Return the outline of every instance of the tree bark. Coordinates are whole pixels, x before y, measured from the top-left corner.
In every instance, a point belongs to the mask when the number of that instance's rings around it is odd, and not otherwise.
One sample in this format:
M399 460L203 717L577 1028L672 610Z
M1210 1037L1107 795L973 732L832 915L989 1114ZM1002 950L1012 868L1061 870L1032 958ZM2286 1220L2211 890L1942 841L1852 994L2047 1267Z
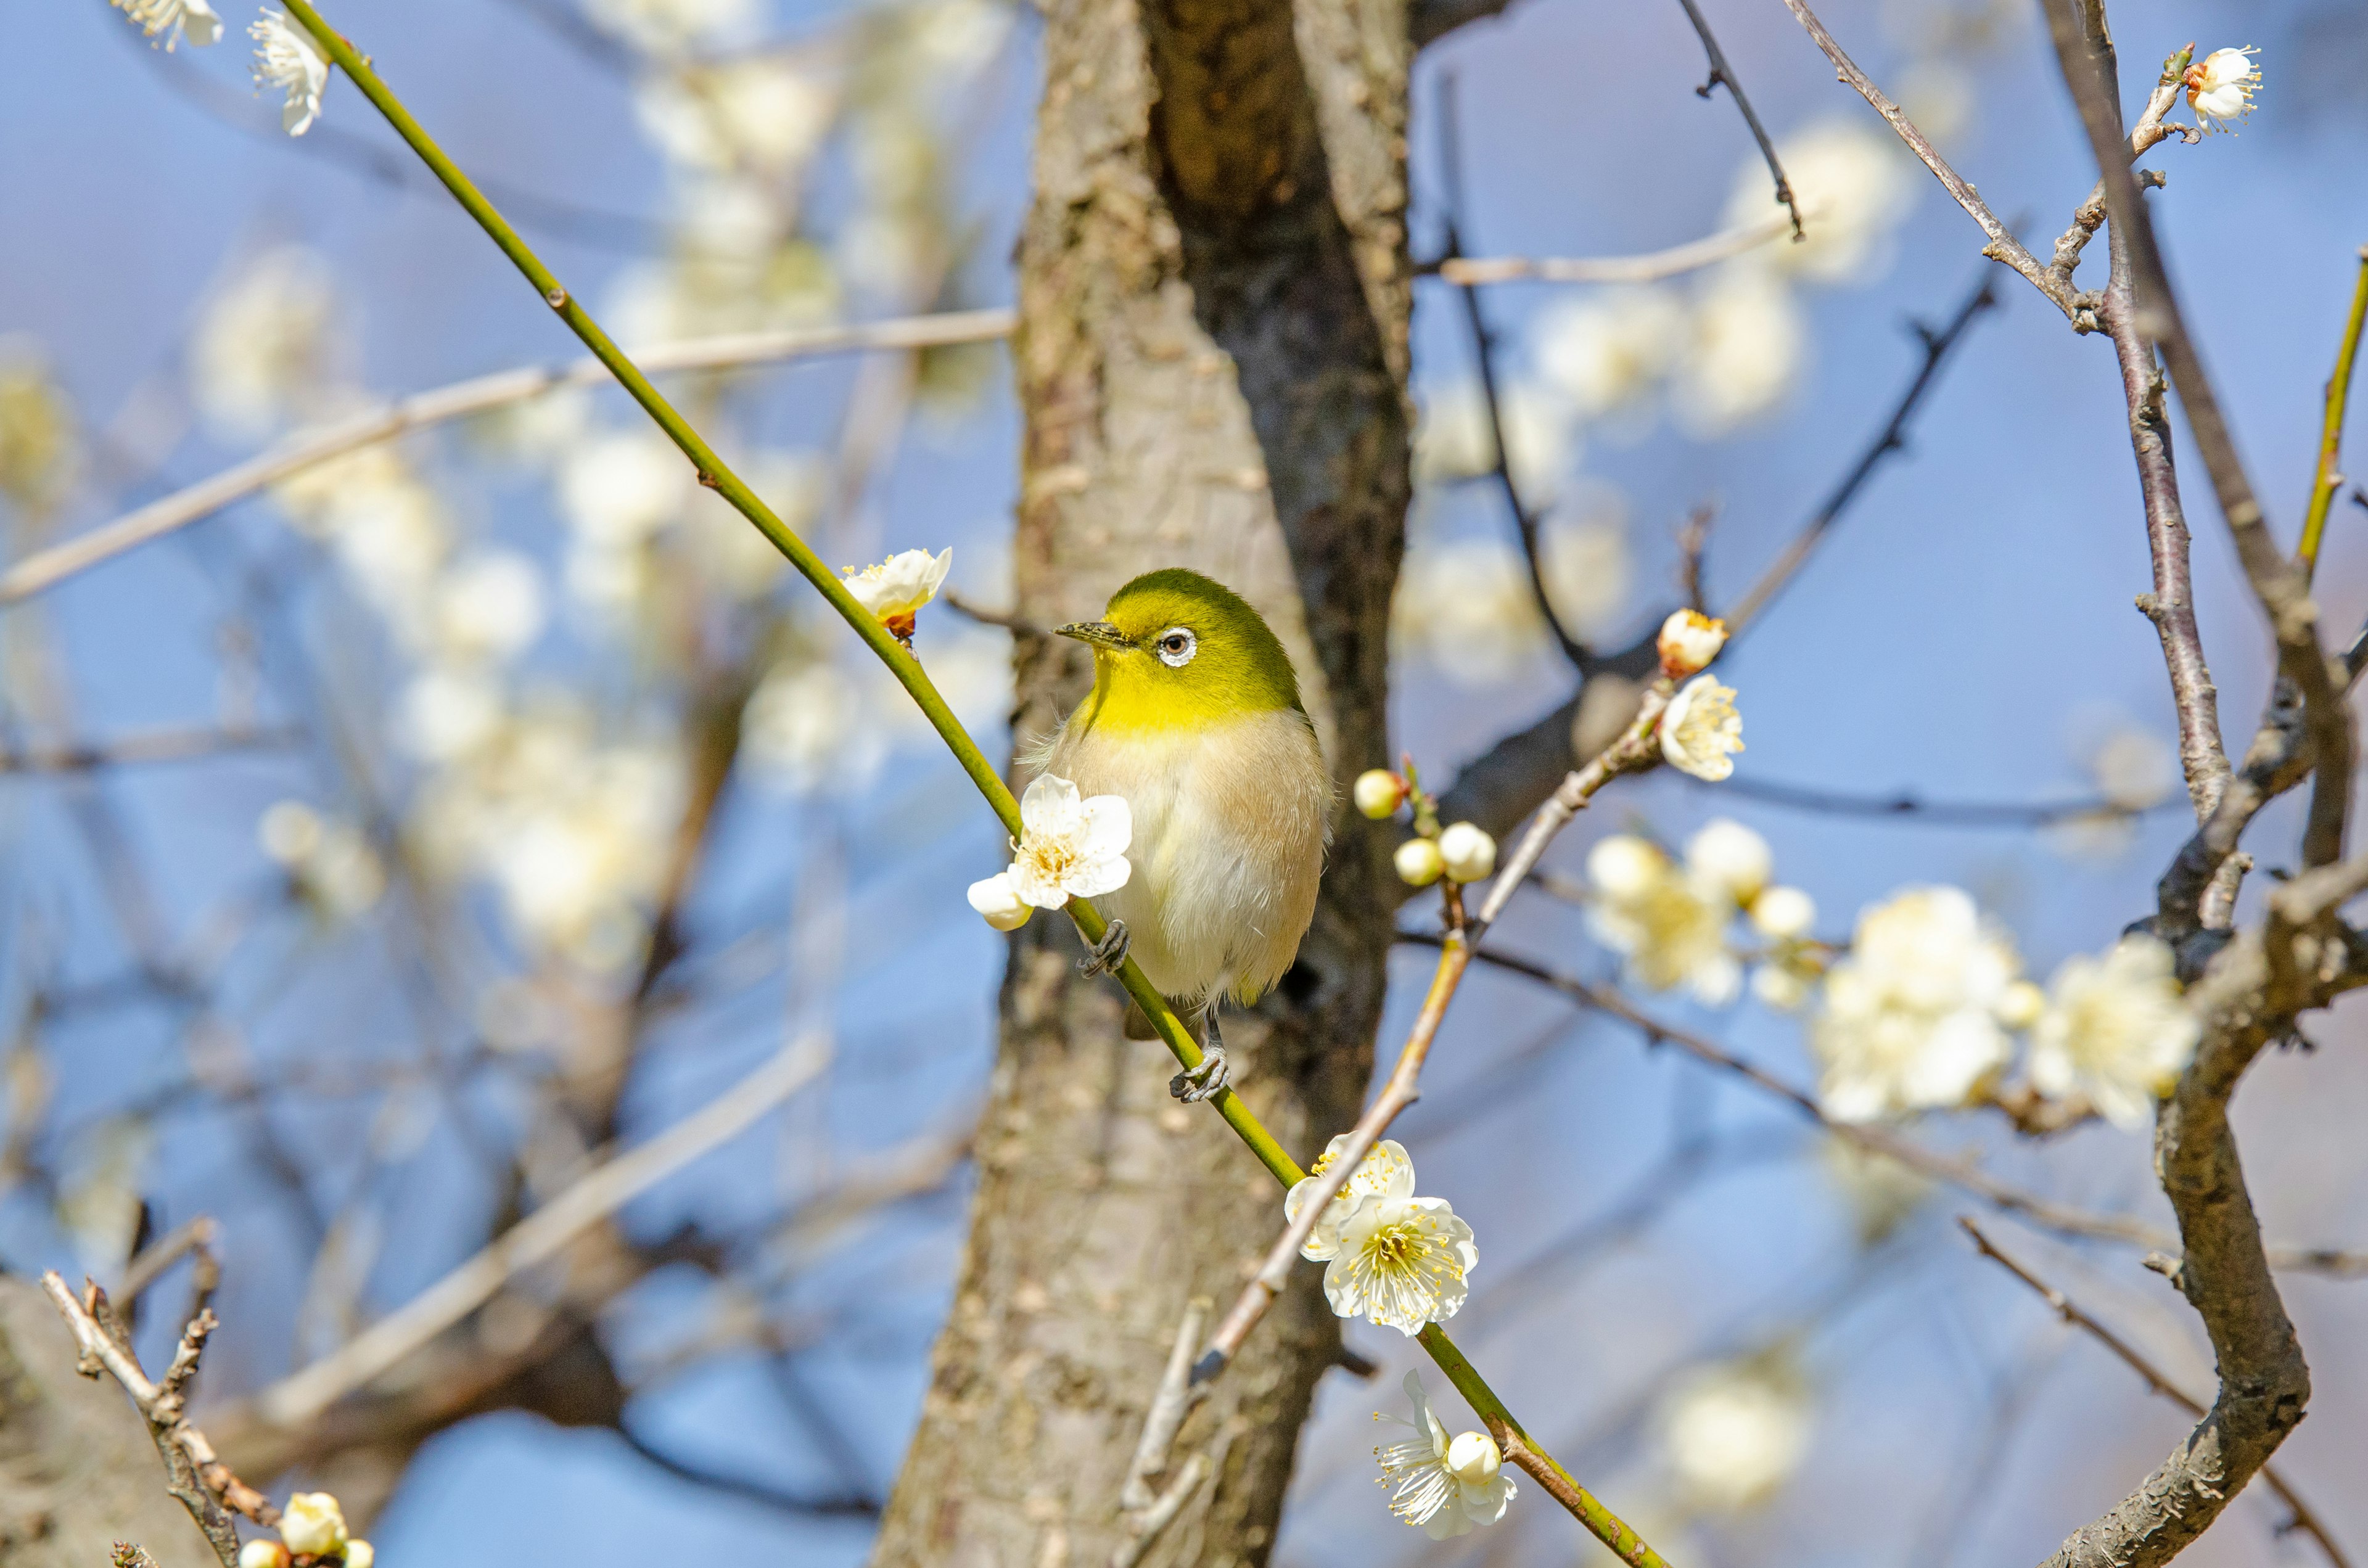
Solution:
M1054 0L1048 5L1033 208L1021 243L1017 372L1026 424L1015 562L1020 619L1039 626L1093 617L1121 581L1158 565L1191 564L1258 604L1293 653L1336 781L1386 760L1386 619L1401 551L1408 487L1404 141L1408 40L1402 0ZM1117 990L1075 977L1076 937L1064 921L1041 918L1014 937L970 1239L917 1434L882 1523L878 1563L1106 1563L1125 1537L1118 1499L1147 1404L1189 1300L1231 1296L1281 1221L1281 1192L1212 1114L1169 1102L1163 1050L1121 1040ZM1337 831L1315 924L1278 993L1225 1031L1240 1093L1302 1160L1351 1122L1370 1073L1395 903L1385 841L1351 816ZM1338 1333L1307 1270L1178 1435L1168 1476L1202 1452L1215 1469L1143 1557L1150 1564L1265 1561L1313 1384L1338 1356ZM1015 740L1049 733L1091 680L1086 651L1058 640L1020 639Z

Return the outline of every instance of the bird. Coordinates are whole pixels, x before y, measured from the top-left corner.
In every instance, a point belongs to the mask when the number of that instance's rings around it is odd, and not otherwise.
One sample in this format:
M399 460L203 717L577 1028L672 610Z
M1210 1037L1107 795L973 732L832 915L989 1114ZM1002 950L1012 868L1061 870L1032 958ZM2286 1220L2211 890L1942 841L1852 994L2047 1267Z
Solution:
M1084 795L1114 794L1125 799L1133 823L1129 881L1100 901L1110 929L1080 966L1085 974L1114 972L1130 954L1180 1017L1197 1021L1204 1061L1170 1080L1174 1096L1188 1103L1213 1097L1232 1080L1215 1016L1223 1001L1249 1006L1289 970L1313 918L1333 817L1334 789L1288 653L1249 602L1210 577L1175 566L1135 577L1116 590L1100 619L1062 625L1054 630L1094 649L1095 686L1037 756L1039 772L1070 779ZM1130 1001L1125 1030L1129 1039L1156 1039L1147 1017Z

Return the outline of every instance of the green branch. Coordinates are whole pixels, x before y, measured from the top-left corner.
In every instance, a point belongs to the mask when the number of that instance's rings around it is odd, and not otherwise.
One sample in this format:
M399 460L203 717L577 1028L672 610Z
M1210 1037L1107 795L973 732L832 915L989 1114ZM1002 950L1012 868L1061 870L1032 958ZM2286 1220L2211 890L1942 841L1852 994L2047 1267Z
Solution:
M2346 327L2332 372L2325 389L2325 405L2320 449L2297 555L2306 577L2314 573L2332 501L2344 482L2338 464L2351 376L2361 344L2364 319L2368 319L2368 246L2360 251L2362 264Z
M916 659L862 606L798 534L782 522L663 396L417 122L349 41L328 26L309 0L284 0L289 14L302 24L574 332L694 465L701 484L713 489L759 529L853 629L911 696L1011 835L1022 832L1018 803L997 771L958 722ZM1420 1335L1420 1344L1492 1428L1512 1436L1508 1453L1534 1475L1600 1540L1636 1568L1668 1568L1663 1561L1529 1441L1505 1407L1435 1323ZM1303 1179L1304 1172L1230 1088L1211 1101L1227 1123L1285 1188ZM1171 1007L1130 958L1119 976L1178 1060L1188 1068L1199 1066L1202 1053ZM1108 925L1087 901L1073 898L1065 909L1088 944L1101 940Z

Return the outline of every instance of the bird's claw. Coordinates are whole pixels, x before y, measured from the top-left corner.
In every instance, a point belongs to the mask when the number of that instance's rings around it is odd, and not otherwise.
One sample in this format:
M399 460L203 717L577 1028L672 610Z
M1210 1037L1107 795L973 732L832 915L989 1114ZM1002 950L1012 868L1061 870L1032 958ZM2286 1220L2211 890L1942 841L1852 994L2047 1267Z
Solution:
M1078 971L1081 976L1089 977L1115 972L1125 962L1130 942L1128 927L1123 920L1113 919L1109 922L1103 937L1089 949L1088 956L1078 962Z
M1181 1071L1172 1077L1168 1087L1172 1096L1185 1104L1197 1103L1212 1098L1230 1085L1230 1072L1224 1050L1221 1045L1212 1045L1205 1051L1201 1062L1198 1066Z

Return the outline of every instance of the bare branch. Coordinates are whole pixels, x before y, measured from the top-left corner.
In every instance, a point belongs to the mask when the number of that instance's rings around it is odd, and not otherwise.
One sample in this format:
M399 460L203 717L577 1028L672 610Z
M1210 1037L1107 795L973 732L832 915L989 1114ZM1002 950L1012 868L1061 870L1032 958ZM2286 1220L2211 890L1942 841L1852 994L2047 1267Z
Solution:
M1785 175L1771 141L1748 99L1695 0L1679 0L1705 50L1709 70L1708 79L1695 92L1706 100L1716 87L1724 84L1739 110L1766 163L1774 182L1774 199L1787 208L1795 243L1805 238L1802 210Z
M2055 303L2079 330L2089 330L2094 325L2067 279L2058 278L2022 244L1987 206L1974 187L1961 177L1901 109L1854 63L1803 0L1783 0L1789 9L1835 66L1840 80L1860 93L1935 176L1963 209L1976 221L1989 239L1982 254L2013 268Z
M832 1057L827 1040L802 1037L731 1088L647 1142L594 1169L408 1302L331 1355L261 1391L250 1403L264 1421L285 1428L310 1421L347 1394L366 1386L490 1299L516 1274L552 1258L570 1242L692 1160L729 1141L821 1074Z
M587 358L569 364L523 368L489 374L411 396L320 430L293 437L280 446L59 544L32 553L0 574L0 606L21 601L84 571L202 518L308 468L404 434L528 400L564 387L601 385L611 374L598 359ZM996 340L1008 335L1017 318L1010 309L992 309L822 328L800 328L728 335L654 346L636 358L647 372L717 369L848 352L907 349Z
M2130 1344L2073 1301L2064 1291L2044 1282L2031 1270L2000 1250L1970 1217L1960 1217L1959 1222L1983 1256L1989 1258L2049 1303L2064 1322L2088 1333L2142 1379L2150 1392L2180 1407L2192 1417L2203 1418L2206 1407L2181 1390ZM2315 1512L2305 1503L2274 1466L2264 1464L2260 1472L2262 1480L2292 1511L2288 1528L2310 1535L2336 1568L2350 1568L2349 1562Z
M1658 251L1626 256L1582 257L1468 257L1452 255L1415 270L1417 276L1435 276L1458 286L1484 286L1521 281L1577 284L1634 284L1656 281L1689 273L1758 248L1788 232L1792 221L1781 215Z

